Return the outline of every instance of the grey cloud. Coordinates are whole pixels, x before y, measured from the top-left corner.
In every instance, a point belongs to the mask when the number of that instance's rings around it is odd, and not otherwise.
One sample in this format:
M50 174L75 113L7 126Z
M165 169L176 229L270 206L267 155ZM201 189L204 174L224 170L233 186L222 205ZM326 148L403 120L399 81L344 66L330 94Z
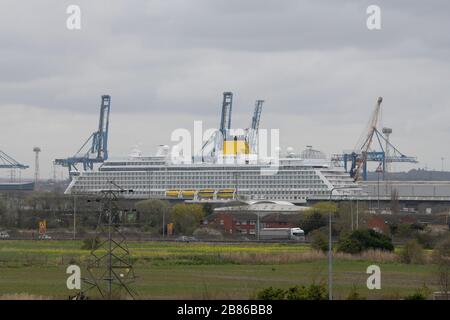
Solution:
M229 89L235 93L234 123L240 126L248 126L255 98L266 99L262 121L266 126L281 127L290 134L304 131L293 122L281 120L287 118L317 125L307 127L310 142L326 148L351 148L362 130L377 96L385 96L383 113L386 125L393 126L398 138L405 149L413 150L411 139L401 140L401 136L415 137L419 142L425 136L432 138L432 133L424 133L423 118L443 137L448 128L443 116L430 116L430 110L437 115L444 114L450 102L448 87L450 76L450 40L446 33L450 28L449 12L450 2L442 0L428 1L290 0L203 0L69 1L47 0L40 1L6 0L0 3L0 43L0 107L7 108L9 121L19 121L10 105L22 105L21 112L30 109L55 115L54 121L61 121L60 127L39 136L42 140L62 146L64 141L75 141L71 148L61 149L61 154L74 150L84 135L90 132L90 126L71 127L71 133L63 130L72 117L78 116L96 119L101 94L109 93L112 97L112 120L115 124L112 146L122 152L129 147L131 136L124 133L127 127L140 120L141 137L160 130L157 121L179 119L165 126L182 125L180 120L207 119L211 125L217 125L222 92ZM82 31L68 31L65 27L66 7L75 2L82 8ZM369 31L365 28L366 7L374 3L381 7L383 30ZM35 131L47 126L48 117L40 117ZM4 139L2 148L16 148ZM286 138L285 143L293 144L294 138ZM423 149L422 156L428 156L431 151ZM330 143L337 137L342 143ZM160 136L170 134L167 128Z

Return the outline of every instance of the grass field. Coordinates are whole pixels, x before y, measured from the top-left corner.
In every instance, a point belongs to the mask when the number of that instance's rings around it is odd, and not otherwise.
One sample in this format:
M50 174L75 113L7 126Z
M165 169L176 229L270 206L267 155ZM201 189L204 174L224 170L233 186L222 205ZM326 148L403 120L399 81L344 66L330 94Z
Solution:
M311 251L306 244L219 244L156 242L137 242L128 244L135 262L135 272L139 278L134 286L142 299L246 299L254 297L257 291L270 286L287 288L288 286L325 282L327 278L327 261L325 255ZM74 293L66 288L66 267L73 263L82 265L89 255L89 251L81 249L82 243L78 241L0 241L0 295L21 294L28 294L50 298L66 298ZM371 255L356 257L337 255L334 264L334 297L344 299L354 286L361 295L371 299L395 299L412 293L425 284L432 290L437 290L433 265L409 265L398 263L394 254L381 256ZM366 285L367 276L366 267L372 264L380 265L382 273L382 290L367 290Z

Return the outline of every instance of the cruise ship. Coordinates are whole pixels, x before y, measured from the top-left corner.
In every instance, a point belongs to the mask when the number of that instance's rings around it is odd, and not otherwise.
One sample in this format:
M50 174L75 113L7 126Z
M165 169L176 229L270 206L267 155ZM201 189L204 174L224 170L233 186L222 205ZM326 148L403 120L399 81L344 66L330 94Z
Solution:
M279 158L275 169L272 163L265 161L225 163L216 162L181 163L170 158L169 146L161 146L155 156L142 156L137 150L125 158L105 161L96 171L84 171L74 176L65 194L79 194L92 195L111 189L111 182L120 187L133 192L125 192L124 197L139 199L147 199L151 198L160 199L194 201L266 200L282 200L294 203L303 203L309 199L327 199L331 196L354 195L363 192L348 174L340 167L332 167L331 163L322 152L309 147L297 155L289 148L284 156Z
M327 199L333 196L359 195L362 191L349 175L340 167L334 167L323 153L309 146L302 152L296 154L292 148L287 148L283 157L278 147L269 156L265 156L266 139L259 128L263 100L256 100L254 113L249 129L241 130L231 129L231 119L233 96L232 92L224 92L220 125L204 144L201 150L194 150L194 157L188 157L190 145L185 147L177 145L172 147L161 145L154 156L143 156L137 148L128 157L121 159L106 159L96 171L73 172L71 181L65 194L77 194L94 195L110 189L114 185L129 191L123 194L124 197L139 199L166 199L190 201L270 200L275 201L283 200L295 203L303 203L309 199Z

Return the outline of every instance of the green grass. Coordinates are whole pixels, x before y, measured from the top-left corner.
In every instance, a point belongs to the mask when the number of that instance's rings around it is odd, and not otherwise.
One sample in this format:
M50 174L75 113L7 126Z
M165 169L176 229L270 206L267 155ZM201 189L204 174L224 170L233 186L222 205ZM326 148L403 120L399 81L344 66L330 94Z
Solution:
M205 261L219 262L224 259L217 258L236 254L261 255L281 255L285 254L306 252L310 251L309 246L302 244L215 244L193 243L161 242L129 242L128 246L132 253L133 257L141 261L148 261L159 263L162 261L166 263L177 263ZM17 241L0 241L0 266L10 266L33 263L32 264L56 265L65 264L72 259L83 259L89 256L89 250L82 250L82 241Z
M259 257L287 256L310 252L308 245L298 244L219 244L187 243L135 242L129 244L132 256L136 259L135 272L138 278L134 286L141 298L160 299L164 298L175 299L249 299L258 291L269 286L286 288L295 285L307 285L313 282L327 282L327 260L322 258L300 262L274 263ZM82 241L0 241L0 295L6 294L23 293L47 296L53 298L65 298L73 293L66 288L66 267L75 260L82 261L89 256L89 251L81 250ZM430 289L436 289L432 265L407 265L393 262L387 263L375 263L370 261L352 260L335 260L334 265L334 292L336 298L345 298L352 287L356 286L360 294L369 298L398 298L412 293L425 283ZM381 266L382 276L382 290L368 290L365 285L367 278L366 269L371 263ZM242 256L247 259L232 260Z

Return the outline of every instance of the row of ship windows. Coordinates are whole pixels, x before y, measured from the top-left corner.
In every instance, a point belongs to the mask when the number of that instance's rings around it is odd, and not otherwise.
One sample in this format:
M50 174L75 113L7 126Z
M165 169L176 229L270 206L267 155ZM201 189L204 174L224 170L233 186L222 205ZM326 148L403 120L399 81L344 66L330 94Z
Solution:
M230 178L244 175L248 177L256 177L263 176L261 177L279 176L277 177L283 176L287 177L296 176L302 176L302 177L307 175L312 176L316 175L315 171L287 172L279 171L272 175L266 175L259 171L255 172L246 172L241 174L240 172L226 173L228 172L218 172L212 171L214 172L153 172L149 173L145 172L102 172L102 176L107 178L116 177L121 177L125 176L137 178L135 177L158 177L179 176L191 178L194 177L201 177L206 175L220 177L230 177ZM84 177L95 178L99 176L95 171L91 173L85 173Z
M259 183L271 183L275 184L284 183L294 183L315 182L319 182L323 180L317 177L299 179L295 179L281 178L262 181L259 179L231 179L209 178L201 178L195 179L179 178L167 177L169 178L151 179L152 180L147 179L125 178L117 178L113 180L116 182L130 182L130 183L138 181L141 182L145 182L149 184L156 183L166 182L173 183L190 182L194 183L205 182L205 183L209 182L226 183L224 182L233 183L244 183L248 182ZM103 178L101 179L81 179L76 183L105 183L109 180Z
M251 181L240 182L224 181L176 181L165 180L157 183L148 183L144 181L129 181L115 180L114 182L124 187L129 186L138 186L155 187L166 188L170 185L170 188L177 187L194 187L205 186L230 188L233 187L258 187L263 186L272 187L276 186L291 187L309 187L315 185L322 186L326 184L322 181L318 180L295 182L287 181L282 181L262 183ZM106 181L101 181L97 182L86 182L78 183L74 186L86 186L91 187L100 186L102 187L108 184Z
M88 177L80 179L81 180L99 181L106 180L117 179L134 180L139 180L154 181L171 179L182 180L189 180L206 179L204 178L215 180L228 180L232 181L239 180L257 180L261 181L280 180L291 180L322 179L316 175L307 175L303 177L293 176L288 176L272 175L266 176L262 175L250 176L243 177L221 176L206 176L202 175L203 176L140 176L129 176L107 177Z
M326 188L327 186L323 183L313 183L291 184L286 183L284 184L277 183L260 185L261 184L249 184L245 183L237 184L209 183L200 183L196 184L188 183L164 183L151 185L147 184L131 183L126 186L132 188L165 188L170 189L179 188L183 189L196 188L233 188L237 187L238 188L267 189L280 188L284 189L289 188ZM74 187L81 188L96 188L104 187L107 183L101 184L85 183L87 184L79 184ZM122 185L120 182L116 182L117 184Z
M297 198L297 196L309 195L313 194L320 195L329 194L329 190L304 190L302 191L282 191L278 192L274 191L270 192L255 191L249 192L240 192L239 194L252 196L253 195L258 197L263 196L267 197L270 196L289 196L290 198L294 197ZM154 196L165 196L165 192L157 191L150 191L146 190L148 191L138 191L139 193Z

